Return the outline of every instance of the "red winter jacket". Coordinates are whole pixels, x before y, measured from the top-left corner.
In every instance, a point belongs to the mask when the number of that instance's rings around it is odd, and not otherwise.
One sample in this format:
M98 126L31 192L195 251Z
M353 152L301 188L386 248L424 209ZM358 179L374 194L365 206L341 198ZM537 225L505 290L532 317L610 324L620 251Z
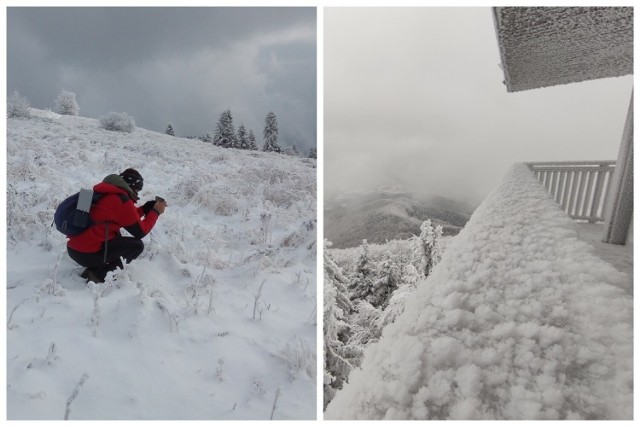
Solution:
M84 253L95 253L101 250L103 243L116 237L119 233L120 228L124 228L136 238L141 238L147 235L156 223L159 215L157 211L153 209L145 215L141 207L136 207L133 201L125 190L108 183L103 182L93 186L93 191L105 194L91 207L90 218L97 223L77 236L69 237L68 246L76 251Z

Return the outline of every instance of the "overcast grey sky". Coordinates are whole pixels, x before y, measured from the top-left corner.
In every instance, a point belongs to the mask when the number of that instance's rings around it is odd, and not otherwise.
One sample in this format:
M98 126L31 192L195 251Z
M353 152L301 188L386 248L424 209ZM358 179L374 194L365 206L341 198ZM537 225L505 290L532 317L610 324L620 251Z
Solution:
M372 189L382 185L400 185L414 191L438 194L477 203L499 184L509 167L515 162L566 160L616 160L633 86L633 76L592 81L515 93L506 92L492 16L490 7L427 8L328 8L324 13L325 92L324 105L324 188L326 197L342 192Z
M316 41L316 9L312 8L19 8L7 8L8 43L7 48L7 92L17 90L29 99L32 107L44 109L54 108L57 96L63 88L75 92L81 116L97 118L111 111L125 112L134 117L137 126L163 132L171 122L178 136L199 136L212 131L221 113L227 108L231 110L236 128L241 124L253 130L261 147L266 114L272 110L277 116L280 131L279 142L282 146L295 144L305 152L316 143L316 82L317 78Z

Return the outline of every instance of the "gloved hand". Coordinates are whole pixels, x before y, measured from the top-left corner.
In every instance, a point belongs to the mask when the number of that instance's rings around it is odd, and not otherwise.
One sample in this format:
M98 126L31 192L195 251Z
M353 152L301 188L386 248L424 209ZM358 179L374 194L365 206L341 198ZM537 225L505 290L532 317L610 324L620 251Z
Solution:
M149 213L153 208L156 202L155 200L151 200L149 201L148 201L142 205L142 208L145 215Z

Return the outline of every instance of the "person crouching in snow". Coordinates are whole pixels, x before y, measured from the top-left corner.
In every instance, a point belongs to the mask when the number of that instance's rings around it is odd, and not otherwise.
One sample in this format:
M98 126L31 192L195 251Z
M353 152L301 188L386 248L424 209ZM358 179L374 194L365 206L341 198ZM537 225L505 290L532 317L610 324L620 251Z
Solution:
M134 169L127 169L119 175L113 174L109 175L100 183L93 187L93 192L104 194L91 208L89 215L95 224L80 234L69 238L67 249L69 256L77 263L86 268L81 275L88 282L103 283L108 272L122 267L121 256L128 264L143 252L144 244L141 239L147 235L154 226L160 214L164 212L167 205L164 200L154 200L146 202L143 206L136 207L134 203L138 201L138 192L142 190L144 181L139 172ZM119 234L122 227L134 237L126 237Z

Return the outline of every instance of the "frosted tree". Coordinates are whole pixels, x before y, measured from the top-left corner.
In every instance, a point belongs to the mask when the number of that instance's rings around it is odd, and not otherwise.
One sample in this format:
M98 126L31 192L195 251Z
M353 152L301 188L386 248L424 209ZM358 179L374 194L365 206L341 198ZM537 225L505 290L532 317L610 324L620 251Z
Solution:
M237 140L236 138L237 145L236 149L237 148L242 149L249 149L250 147L250 143L245 126L242 124L238 129Z
M373 290L373 286L374 269L373 269L369 254L369 250L367 240L365 239L360 247L362 251L357 263L354 273L354 276L349 286L350 296L351 300L366 298Z
M166 130L165 129L165 134L172 136L175 136L175 132L173 127L171 123L169 123Z
M99 118L99 127L109 131L113 131L126 132L130 133L134 131L136 127L134 118L128 115L127 113L109 112L109 113Z
M382 311L365 300L358 300L354 305L354 312L350 317L350 325L351 329L348 343L352 348L359 349L358 354L362 355L366 346L375 342L380 338L382 330L378 325L380 325L380 319L382 315ZM362 357L353 360L353 364L357 367L362 363Z
M423 222L420 228L422 232L416 241L415 253L416 261L416 265L422 277L428 277L430 274L434 266L439 262L442 255L442 247L441 242L442 230L442 226L438 226L434 228L431 224L431 220L429 219Z
M294 143L294 145L287 147L283 150L286 155L298 157L300 154L298 149L296 145Z
M369 294L364 298L376 308L385 309L392 294L397 288L400 281L400 269L396 263L389 257L379 264L375 277L372 288Z
M18 90L14 90L14 92L8 97L7 104L7 117L9 118L22 117L27 118L31 116L30 108L30 104L29 100L25 97L20 96Z
M62 90L55 101L56 108L56 112L60 114L67 115L79 115L79 107L76 101L76 94L72 92L66 90Z
M331 243L325 240L324 245L324 301L323 305L324 341L324 377L323 384L325 408L334 396L337 390L341 389L353 366L354 356L360 359L360 354L355 354L352 348L347 344L350 332L350 326L348 322L348 317L352 311L351 302L347 296L346 284L347 280L342 270L336 263L328 252Z
M393 322L404 310L405 304L407 300L417 289L417 283L420 279L420 275L416 269L412 264L408 264L403 267L399 286L393 293L389 299L388 303L379 319L377 327L381 329L388 324Z
M214 145L219 146L226 148L230 148L235 146L236 142L236 133L234 128L232 115L229 109L226 109L221 115L219 119L214 133L213 140Z
M258 150L258 147L257 147L255 135L254 136L253 130L249 130L248 138L249 144L249 149L252 150Z
M316 159L317 157L317 152L316 147L312 147L309 151L308 156L306 157Z
M278 126L275 114L273 112L269 112L266 117L265 122L265 127L263 132L264 142L263 151L271 151L280 153L282 151L278 143Z

